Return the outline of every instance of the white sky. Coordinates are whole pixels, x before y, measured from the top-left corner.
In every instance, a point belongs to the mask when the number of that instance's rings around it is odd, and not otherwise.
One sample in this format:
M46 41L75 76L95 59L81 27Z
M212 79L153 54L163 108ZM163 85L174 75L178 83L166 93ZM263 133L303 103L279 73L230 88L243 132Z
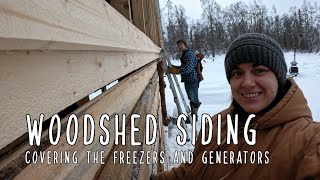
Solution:
M186 15L190 18L195 20L201 18L201 13L202 11L201 4L200 0L172 0L170 1L174 4L172 5L177 5L181 4L186 10ZM288 12L290 7L296 6L299 7L302 5L304 0L261 0L263 4L267 6L269 13L272 9L273 4L277 9L277 13L280 14ZM245 2L246 4L253 3L254 0L216 0L217 3L224 8L224 7L236 2L241 1ZM164 7L167 0L159 0L160 6L161 8ZM312 3L317 2L318 6L320 4L320 0L309 0L307 1Z

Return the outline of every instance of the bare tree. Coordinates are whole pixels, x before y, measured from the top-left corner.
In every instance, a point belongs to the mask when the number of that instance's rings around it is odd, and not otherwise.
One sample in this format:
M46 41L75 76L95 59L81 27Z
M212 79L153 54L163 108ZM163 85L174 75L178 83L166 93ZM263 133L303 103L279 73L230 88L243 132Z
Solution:
M207 31L208 37L208 43L211 53L212 56L215 57L215 37L214 33L215 29L215 22L218 21L221 11L221 6L218 4L217 4L215 0L200 0L202 4L203 14L204 18L208 23L208 28L207 26L208 33Z
M202 19L195 22L193 20L191 25L188 24L185 9L181 6L172 6L171 0L167 0L166 9L167 21L165 24L166 29L165 36L165 42L166 48L173 57L177 53L175 43L178 38L183 38L189 41L190 47L195 50L205 52L214 56L218 53L225 51L231 41L243 33L252 32L256 32L266 34L278 41L285 50L294 50L310 52L320 52L320 8L316 1L313 5L306 0L301 7L292 6L288 13L279 15L274 6L268 15L268 10L261 0L255 0L252 4L248 4L241 2L234 3L222 9L220 5L214 0L200 0L202 4Z

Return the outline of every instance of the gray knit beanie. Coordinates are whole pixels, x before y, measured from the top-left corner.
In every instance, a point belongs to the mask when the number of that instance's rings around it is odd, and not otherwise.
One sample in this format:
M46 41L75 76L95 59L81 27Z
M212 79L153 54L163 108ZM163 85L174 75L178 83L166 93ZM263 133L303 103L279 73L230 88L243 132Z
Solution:
M284 87L286 81L287 67L283 53L281 48L279 44L274 40L272 38L262 34L256 33L249 33L242 35L233 41L230 45L227 51L225 58L225 69L228 81L230 82L231 74L232 70L242 63L246 63L251 62L259 65L263 65L267 67L272 70L276 77L278 81L279 87L280 88Z

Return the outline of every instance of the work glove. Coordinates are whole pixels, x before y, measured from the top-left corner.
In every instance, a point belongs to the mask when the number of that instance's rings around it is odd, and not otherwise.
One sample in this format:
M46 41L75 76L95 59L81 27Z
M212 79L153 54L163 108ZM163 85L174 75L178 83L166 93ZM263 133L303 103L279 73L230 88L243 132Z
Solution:
M167 71L168 73L173 74L180 74L180 70L174 67L169 67Z

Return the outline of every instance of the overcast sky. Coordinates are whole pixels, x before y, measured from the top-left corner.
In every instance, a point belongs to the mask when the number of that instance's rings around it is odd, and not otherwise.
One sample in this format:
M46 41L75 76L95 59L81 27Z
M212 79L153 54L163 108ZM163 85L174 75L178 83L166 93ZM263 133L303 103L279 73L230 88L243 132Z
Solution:
M289 8L295 6L300 7L303 3L304 0L261 0L267 7L269 13L272 9L273 4L276 7L278 15L289 11ZM171 0L174 5L178 5L181 4L186 10L186 15L192 19L200 19L201 17L201 12L202 12L200 0ZM236 2L241 1L245 2L246 4L253 3L254 0L216 0L217 3L224 8L224 7ZM162 9L167 1L167 0L159 0L160 6ZM318 6L320 4L320 0L307 0L312 3L317 2Z

